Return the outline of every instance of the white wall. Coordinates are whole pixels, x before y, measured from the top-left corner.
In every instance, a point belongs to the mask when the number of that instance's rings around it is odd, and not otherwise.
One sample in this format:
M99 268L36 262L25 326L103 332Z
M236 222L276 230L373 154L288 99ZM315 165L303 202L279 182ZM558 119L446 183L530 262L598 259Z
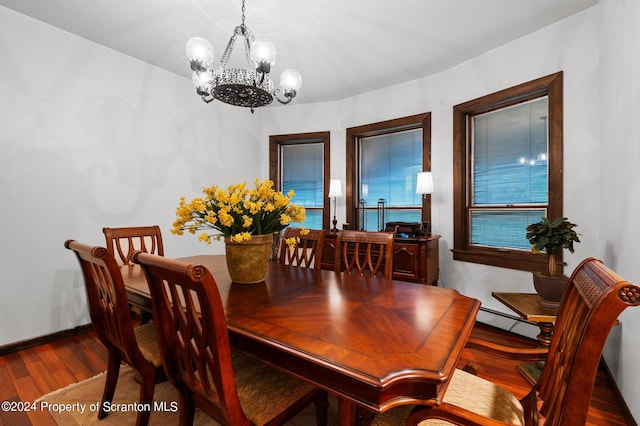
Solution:
M640 98L640 4L636 0L600 0L600 21L601 34L599 47L600 57L599 78L600 106L599 153L601 157L598 190L601 195L601 202L598 206L601 226L597 236L604 261L624 278L635 283L640 283L640 264L638 254L640 231L637 221L640 202ZM640 308L626 310L620 317L620 325L612 330L605 352L605 358L636 420L640 418L640 381L637 371L637 364L640 357L640 334L637 327L640 322Z
M244 109L205 104L196 97L190 81L6 9L0 6L0 185L2 235L0 239L0 289L0 345L32 338L89 322L83 284L74 255L63 247L64 240L71 238L93 244L105 244L101 227L158 224L163 232L167 255L177 256L201 252L221 252L221 247L207 247L191 236L177 237L169 233L180 196L195 197L202 186L253 180L261 162L259 156L240 157L240 152L253 152L258 142L256 128L245 124L254 118Z
M272 109L263 118L261 140L266 140L270 134L294 133L308 131L331 131L331 178L345 179L345 146L346 128L428 111L432 112L432 168L436 188L432 198L432 229L443 237L440 242L440 285L457 289L462 293L480 299L484 307L514 315L508 309L492 298L491 291L534 291L529 273L456 261L452 260L453 221L452 181L453 137L452 107L457 104L559 71L564 71L564 213L579 226L582 243L576 245L576 254L565 253L568 274L587 256L600 257L631 281L640 282L640 270L634 245L640 237L640 228L632 225L636 215L631 207L640 203L639 157L639 102L640 31L631 25L640 21L640 5L633 0L601 0L602 6L597 6L436 75L339 101L322 104L290 106ZM612 334L605 353L606 359L635 418L640 418L640 380L635 373L635 364L640 355L640 342L632 327L640 318L640 309L626 312ZM538 328L481 312L479 320L534 337L539 332ZM345 206L343 198L338 208L339 224L345 220ZM263 162L263 174L267 173L268 162Z

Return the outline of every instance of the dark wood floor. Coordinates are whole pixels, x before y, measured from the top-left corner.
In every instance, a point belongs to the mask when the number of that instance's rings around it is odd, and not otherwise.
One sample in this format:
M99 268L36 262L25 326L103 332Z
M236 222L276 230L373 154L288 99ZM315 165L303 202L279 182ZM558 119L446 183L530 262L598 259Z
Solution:
M0 357L0 401L13 401L32 402L41 396L55 390L91 377L106 369L106 352L93 333L87 333L6 355ZM488 356L475 350L466 349L458 366L463 366L470 362L479 375L500 384L514 393L518 398L523 396L530 390L530 385L515 369L516 362ZM625 419L623 410L616 401L614 389L609 382L606 373L602 370L598 375L589 412L588 425L623 425L635 424L632 419ZM48 415L37 412L6 412L0 409L0 425L14 426L27 425L49 425L54 423ZM472 335L500 343L518 346L534 346L536 342L478 324L475 328Z

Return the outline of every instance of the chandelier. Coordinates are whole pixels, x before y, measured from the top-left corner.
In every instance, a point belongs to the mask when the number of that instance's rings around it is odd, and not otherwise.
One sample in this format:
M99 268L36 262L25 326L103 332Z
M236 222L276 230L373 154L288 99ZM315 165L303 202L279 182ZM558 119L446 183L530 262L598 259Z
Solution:
M242 22L235 29L220 60L220 65L215 69L211 68L214 60L214 51L212 46L206 39L199 37L190 38L186 46L187 56L193 71L192 80L196 87L196 91L205 103L209 103L215 99L225 103L237 106L250 108L253 114L255 108L270 104L274 99L283 104L288 104L295 96L301 85L301 77L298 71L291 69L285 70L280 77L280 88L275 89L274 84L269 75L276 58L275 46L271 42L264 40L256 40L252 32L245 24L245 1L242 0ZM244 37L244 43L247 62L247 68L227 68L227 64L238 36Z

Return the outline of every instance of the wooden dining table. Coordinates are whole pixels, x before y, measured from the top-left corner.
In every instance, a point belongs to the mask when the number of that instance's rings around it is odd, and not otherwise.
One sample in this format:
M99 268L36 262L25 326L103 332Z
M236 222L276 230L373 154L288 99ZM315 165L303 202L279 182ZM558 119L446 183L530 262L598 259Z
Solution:
M231 344L236 348L337 395L340 425L356 424L356 405L378 413L403 404L439 404L474 324L480 304L478 300L464 296L454 290L408 282L348 275L328 270L315 270L270 263L265 281L257 284L232 284L223 255L201 255L178 259L188 263L197 263L206 266L215 278L225 311ZM150 291L139 265L124 265L122 272L130 303L147 311L151 310Z

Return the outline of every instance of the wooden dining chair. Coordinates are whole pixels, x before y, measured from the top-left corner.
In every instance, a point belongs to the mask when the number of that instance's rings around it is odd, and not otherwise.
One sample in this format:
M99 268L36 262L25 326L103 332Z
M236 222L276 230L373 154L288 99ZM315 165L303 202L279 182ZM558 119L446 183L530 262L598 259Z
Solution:
M394 236L394 232L373 232L350 230L344 230L338 232L336 243L335 265L336 271L355 274L363 276L376 276L381 275L387 279L392 279L393 246Z
M640 305L640 287L625 281L597 259L589 258L580 263L571 276L560 306L550 347L546 349L515 349L472 338L466 346L496 355L525 360L546 360L540 379L527 396L519 400L507 390L484 379L460 370L455 371L444 396L442 403L431 408L422 406L415 407L406 424L425 426L438 424L485 425L501 424L530 425L563 426L585 425L598 366L607 337L621 312L630 307ZM407 407L392 410L375 418L372 424L378 426L405 424L405 418L410 414Z
M166 379L161 363L161 358L154 323L150 322L136 327L132 321L122 275L112 253L103 247L94 247L72 240L65 241L65 247L73 251L78 259L84 279L92 324L97 336L108 352L108 358L106 378L98 419L102 419L109 414L105 402L111 403L118 379L121 362L125 362L138 372L140 379L140 403L147 403L152 407L155 384ZM136 425L147 425L150 417L150 411L140 410L137 415Z
M279 259L281 264L292 266L316 269L320 269L322 257L322 253L326 230L307 230L303 234L301 228L286 228L282 239ZM293 250L286 242L292 238L297 239L297 244Z
M149 253L164 256L164 251L161 231L159 225L149 226L125 227L114 228L106 227L102 229L106 240L106 248L112 252L119 264L129 265L133 251L140 250L145 251Z
M325 425L327 421L327 394L314 386L275 369L260 361L230 348L226 319L217 285L209 270L201 265L189 264L139 251L133 254L133 261L142 266L150 286L154 320L157 325L162 358L168 378L180 393L180 425L189 425L193 423L196 406L223 425L279 425L290 419L310 403L315 401L318 424Z

